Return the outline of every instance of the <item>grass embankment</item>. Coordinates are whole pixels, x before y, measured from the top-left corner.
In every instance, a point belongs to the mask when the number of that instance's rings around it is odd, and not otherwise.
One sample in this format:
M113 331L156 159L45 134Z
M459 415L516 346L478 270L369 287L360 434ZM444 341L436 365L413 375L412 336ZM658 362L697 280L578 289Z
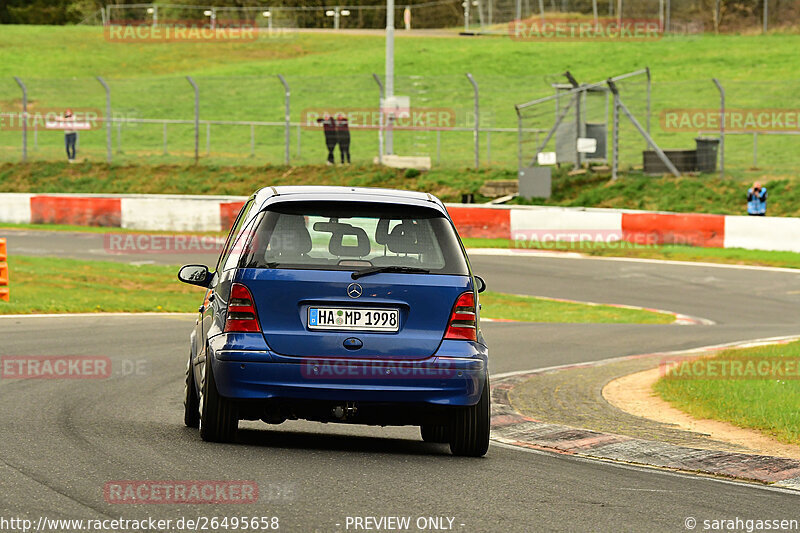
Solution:
M76 165L59 162L33 162L28 164L0 163L0 192L67 193L118 193L248 195L257 189L269 185L330 185L397 188L429 192L448 202L459 202L463 193L474 193L478 202L487 200L477 192L486 181L516 179L513 171L498 169L460 169L438 168L422 173L379 167L371 164L342 167L315 165L288 167L280 165L253 166L111 164L86 162ZM562 169L554 174L552 198L527 201L515 198L514 204L599 207L684 212L743 215L746 207L746 190L752 183L743 179L720 180L715 177L656 178L630 175L613 181L605 173L571 177ZM800 216L800 178L762 180L769 192L768 215L773 216Z
M676 376L661 378L653 388L664 400L695 417L720 420L742 427L756 429L785 443L800 444L800 383L799 379L800 340L789 344L766 346L722 352L696 368L690 367L675 367ZM740 369L735 374L746 379L733 379L720 377L724 368L734 368L733 363L741 363ZM707 380L699 377L715 371L717 375Z
M621 257L678 261L703 262L738 265L745 265L790 268L800 268L800 253L793 252L750 250L738 248L705 248L677 245L660 245L646 246L623 242L605 244L585 243L549 243L545 244L529 243L520 243L507 239L481 239L465 238L463 243L469 248L500 248L507 249L516 247L520 249L574 252L597 257Z
M115 116L122 118L192 119L194 95L184 76L192 74L200 89L200 116L204 120L283 122L284 90L276 74L284 75L291 87L291 121L301 123L304 110L326 107L350 109L376 108L379 94L371 73L383 74L385 41L382 35L304 33L285 38L232 42L108 42L101 27L4 26L0 39L0 108L19 111L21 95L12 75L27 82L30 109L93 108L104 114L105 92L94 76L103 76L111 88ZM593 82L649 66L653 75L651 132L663 148L692 148L697 131L665 132L659 117L662 109L719 108L719 94L709 78L716 77L724 82L729 108L795 108L796 80L800 35L775 33L768 35L669 35L654 41L520 42L504 36L493 38L453 38L406 36L398 31L395 60L395 94L411 97L411 106L454 110L457 126L469 128L473 94L464 72L472 72L480 87L481 126L514 129L517 124L514 105L554 93L550 83L563 80L567 69L581 82ZM201 131L201 162L258 165L283 161L283 127L256 127L253 157L249 126L214 125L211 129L210 154L206 157L205 126ZM169 124L166 156L163 152L162 125L125 123L114 131L114 156L117 161L186 162L193 158L194 126ZM468 165L472 160L472 132L444 131L440 134L415 130L395 133L396 153L429 156L445 165ZM787 175L797 170L796 138L762 135L759 139L759 163ZM314 128L291 132L292 164L324 162L322 134ZM491 162L512 169L517 162L515 130L491 134ZM752 137L731 135L726 146L726 168L744 171L752 165ZM39 130L37 148L29 138L31 159L64 158L62 134ZM641 164L641 151L646 146L631 125L622 118L622 167ZM105 157L105 131L101 128L80 133L79 157L101 162ZM352 154L356 161L370 161L378 149L377 132L353 131ZM624 100L641 121L645 106L643 78L622 85ZM0 132L0 160L19 161L20 132L5 129ZM548 129L552 124L553 108L541 109L542 120L527 125ZM481 162L487 164L489 140L481 136ZM602 103L594 115L605 115Z
M176 278L178 266L130 265L122 263L41 257L11 256L9 260L11 299L9 303L0 301L0 314L103 312L194 312L202 298L203 289L180 283ZM483 317L529 321L552 322L594 322L667 323L672 321L672 315L645 311L560 302L488 292L482 295Z

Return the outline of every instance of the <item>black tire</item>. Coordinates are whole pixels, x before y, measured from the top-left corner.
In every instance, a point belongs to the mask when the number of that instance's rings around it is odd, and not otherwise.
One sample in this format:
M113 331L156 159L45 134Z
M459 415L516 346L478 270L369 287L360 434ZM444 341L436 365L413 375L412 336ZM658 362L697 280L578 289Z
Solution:
M203 441L226 443L234 440L238 426L238 416L234 402L219 395L213 375L212 365L207 356L204 366L204 371L201 381L200 416L200 434Z
M195 384L194 375L191 362L191 354L187 366L185 379L184 402L184 422L187 427L198 428L200 420L199 405L199 401Z
M450 445L451 453L457 456L480 457L487 453L489 445L490 419L490 390L488 376L479 401L476 405L461 409L454 418L450 435Z
M424 425L420 426L420 431L422 439L426 442L435 443L448 443L449 441L448 427L443 425L435 425L432 424L428 425Z

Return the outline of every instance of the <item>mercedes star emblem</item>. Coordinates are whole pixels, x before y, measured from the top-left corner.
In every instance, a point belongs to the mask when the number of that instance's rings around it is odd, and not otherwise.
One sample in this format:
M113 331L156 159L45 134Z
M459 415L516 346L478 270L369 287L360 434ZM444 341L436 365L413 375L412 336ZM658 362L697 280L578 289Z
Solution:
M357 283L351 283L347 289L347 293L350 298L358 298L362 295L363 291L362 286Z

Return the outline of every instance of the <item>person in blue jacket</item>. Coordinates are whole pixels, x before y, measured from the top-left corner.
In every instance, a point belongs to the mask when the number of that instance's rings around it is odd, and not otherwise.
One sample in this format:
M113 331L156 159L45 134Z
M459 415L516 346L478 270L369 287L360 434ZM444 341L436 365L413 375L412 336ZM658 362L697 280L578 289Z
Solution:
M760 182L755 182L752 187L748 190L747 197L747 209L748 215L755 216L765 216L766 212L767 193L767 189L761 186Z

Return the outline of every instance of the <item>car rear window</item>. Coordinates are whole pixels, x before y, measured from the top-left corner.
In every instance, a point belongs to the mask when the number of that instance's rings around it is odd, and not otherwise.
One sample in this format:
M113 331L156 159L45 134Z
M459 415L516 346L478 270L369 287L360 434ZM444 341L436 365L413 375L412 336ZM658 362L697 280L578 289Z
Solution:
M293 202L274 204L263 212L241 265L251 268L320 269L354 271L374 267L407 267L423 269L435 274L468 275L468 268L455 232L449 220L436 209L394 204L374 204L358 202Z

